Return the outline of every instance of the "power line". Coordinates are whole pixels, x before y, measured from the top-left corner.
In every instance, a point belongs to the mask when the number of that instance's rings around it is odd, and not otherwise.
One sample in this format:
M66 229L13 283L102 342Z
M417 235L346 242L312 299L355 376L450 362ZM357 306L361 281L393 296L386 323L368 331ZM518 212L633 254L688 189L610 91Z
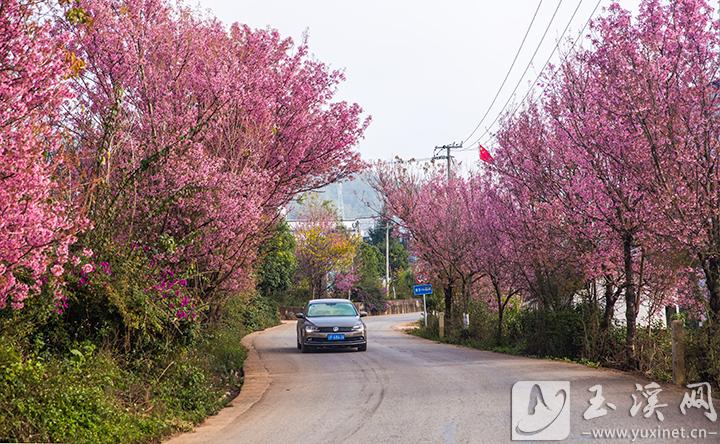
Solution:
M497 121L507 107L522 82L522 81L530 67L546 36L553 22L562 3L562 0L559 0L557 5L549 22L528 63L509 97L498 114L485 132L473 142L469 145L474 145L485 137L485 136Z
M557 42L552 52L546 61L542 69L538 74L534 81L521 100L513 109L509 114L513 116L527 99L540 79L544 71L547 67L552 57L559 48L563 38L567 31L572 20L578 11L580 4L576 8L571 18ZM567 58L575 47L583 35L587 27L594 16L602 0L598 0L589 16L572 43L566 56L563 56L563 62L567 60ZM550 83L555 77L560 69L560 63L558 66L549 77L546 85L541 91L541 95ZM484 140L483 144L485 144L493 138L492 133ZM472 143L473 145L481 140L482 136ZM468 149L473 149L475 148L468 147Z
M581 29L578 35L571 45L567 56L563 56L563 62L566 61L571 51L573 50L580 39L602 1L603 0L598 0L593 10L585 23ZM548 58L542 71L538 75L532 85L528 90L523 98L513 110L511 114L513 114L517 111L527 98L532 90L537 85L542 73L549 62L550 58ZM554 79L560 69L560 63L557 68L553 72L548 81L548 83ZM559 40L554 49L550 57L555 53L559 46L560 40ZM546 86L541 92L545 91Z
M540 1L525 32L524 36L508 70L501 84L486 111L478 123L468 137L464 139L462 143L467 142L476 132L480 127L491 110L505 85L523 47L542 4L542 1Z

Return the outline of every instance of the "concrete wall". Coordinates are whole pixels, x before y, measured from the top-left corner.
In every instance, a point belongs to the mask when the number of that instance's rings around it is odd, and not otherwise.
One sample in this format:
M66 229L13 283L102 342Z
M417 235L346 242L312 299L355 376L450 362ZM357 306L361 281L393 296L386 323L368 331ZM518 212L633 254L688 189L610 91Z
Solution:
M642 298L638 308L637 319L637 325L642 326L657 325L658 323L667 328L668 325L665 313L665 307L652 307L649 303L646 298ZM614 318L615 322L621 325L626 325L626 303L624 297L620 295L614 309ZM651 312L651 308L655 310Z
M386 301L386 308L383 312L373 313L374 314L380 315L391 314L401 314L419 312L423 311L422 300L423 299L416 298L412 299L404 299L392 300ZM358 305L362 306L362 302Z

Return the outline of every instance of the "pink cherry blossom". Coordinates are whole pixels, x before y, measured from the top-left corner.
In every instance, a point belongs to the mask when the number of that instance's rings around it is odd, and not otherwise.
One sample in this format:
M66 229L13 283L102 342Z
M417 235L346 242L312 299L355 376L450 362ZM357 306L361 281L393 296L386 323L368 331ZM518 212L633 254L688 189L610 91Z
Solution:
M64 269L62 265L59 264L55 264L51 269L52 274L56 277L59 277L63 275Z
M85 178L83 196L91 205L95 230L108 234L117 245L143 245L153 267L169 267L177 273L192 268L199 277L192 288L211 303L221 305L226 295L252 286L258 247L270 232L282 209L298 192L315 189L358 171L363 166L354 148L369 122L358 105L334 100L336 87L343 81L343 74L312 58L306 40L296 43L273 30L255 30L237 23L228 28L215 19L162 0L130 0L119 4L98 0L82 0L73 5L88 14L85 22L63 18L59 27L71 36L69 49L78 59L88 62L69 82L76 99L70 105L64 123L68 132L79 135L72 146L82 159L77 176Z
M382 192L386 209L410 232L419 267L446 288L446 311L466 298L468 283L478 285L469 294L480 294L491 286L497 297L493 305L500 310L511 293L521 295L526 302L550 309L564 308L584 299L603 307L602 328L609 328L617 301L624 301L626 317L626 358L635 360L635 332L639 307L644 303L651 312L660 312L666 305L675 303L704 312L710 320L720 320L720 163L717 156L720 145L720 81L717 74L720 51L720 24L713 19L714 9L704 0L642 0L637 18L614 2L591 24L587 42L568 52L557 68L544 79L545 90L516 111L505 116L489 147L495 161L471 177L444 179L433 167L418 173L403 164L378 168L378 189Z
M58 167L64 166L61 136L53 127L60 117L60 106L69 96L68 89L62 81L68 70L64 48L67 35L54 31L52 22L40 19L42 4L21 0L3 1L0 17L0 231L0 307L5 307L9 300L14 309L22 308L24 300L40 287L42 277L51 263L57 262L61 264L67 261L67 246L75 241L74 235L80 228L73 203L69 201L68 184L57 182ZM29 286L15 279L16 272L27 276L35 283ZM61 268L54 268L54 277L59 278L62 273Z

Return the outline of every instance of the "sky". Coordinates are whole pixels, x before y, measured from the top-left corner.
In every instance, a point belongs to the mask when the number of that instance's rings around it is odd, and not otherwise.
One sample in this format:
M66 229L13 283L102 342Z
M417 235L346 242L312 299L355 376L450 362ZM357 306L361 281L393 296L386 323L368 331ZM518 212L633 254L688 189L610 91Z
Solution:
M597 4L597 0L566 1L544 0L421 1L401 0L198 0L199 7L210 12L227 24L238 22L257 28L274 28L298 41L307 31L312 55L334 68L343 69L347 79L339 88L336 98L360 104L366 113L372 116L372 122L358 148L364 160L390 160L397 156L406 159L431 157L435 146L467 140L464 151L457 150L453 154L464 168L473 168L478 162L477 144L467 145L480 137L484 143L498 125L490 126L510 98L509 110L524 96L548 59L569 22L569 28L563 39L575 39ZM494 105L490 106L510 66L536 10L537 14L512 70ZM636 12L639 0L620 0L622 6ZM488 115L474 135L467 139L488 109ZM601 0L595 15L600 14L610 0ZM550 62L557 62L561 54L555 53ZM484 145L491 153L493 149L491 141Z

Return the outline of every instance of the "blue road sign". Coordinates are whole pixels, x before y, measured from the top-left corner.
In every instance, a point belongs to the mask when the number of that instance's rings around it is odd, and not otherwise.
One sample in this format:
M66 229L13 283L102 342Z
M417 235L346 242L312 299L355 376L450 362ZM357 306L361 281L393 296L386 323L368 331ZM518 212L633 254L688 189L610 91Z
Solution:
M413 290L414 296L419 296L428 295L433 293L432 286L431 284L423 284L419 285L415 285L413 286Z

